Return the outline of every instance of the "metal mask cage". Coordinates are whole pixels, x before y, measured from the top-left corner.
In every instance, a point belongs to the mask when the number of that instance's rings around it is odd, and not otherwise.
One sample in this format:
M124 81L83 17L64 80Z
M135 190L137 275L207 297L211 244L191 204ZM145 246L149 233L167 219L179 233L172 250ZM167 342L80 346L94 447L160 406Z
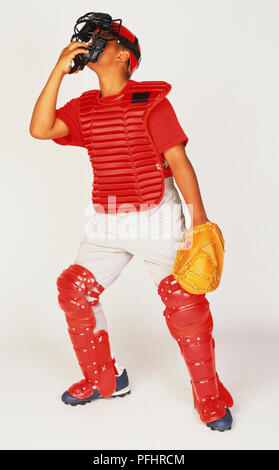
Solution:
M84 15L78 18L74 27L74 33L71 38L71 41L80 40L86 43L90 41L90 39L97 28L99 28L103 33L107 32L108 36L111 34L116 36L119 32L122 24L122 19L113 19L109 14L89 12ZM80 29L79 26L83 23L86 23ZM112 23L116 23L119 22L119 25L112 25ZM113 40L112 38L107 40Z

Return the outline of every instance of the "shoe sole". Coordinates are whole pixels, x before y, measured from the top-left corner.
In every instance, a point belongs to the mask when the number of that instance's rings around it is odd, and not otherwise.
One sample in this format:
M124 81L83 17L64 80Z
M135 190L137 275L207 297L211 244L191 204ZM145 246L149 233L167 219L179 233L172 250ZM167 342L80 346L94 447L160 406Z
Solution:
M131 393L131 389L128 387L126 387L126 388L114 393L110 397L106 397L109 398L123 397ZM91 400L85 401L78 403L69 403L65 402L62 400L65 405L75 406L80 405L85 405L100 398L104 398L102 396L98 396L100 397L94 398Z
M206 423L206 426L210 428L212 431L216 431L223 432L229 430L231 430L231 427L229 427L225 429L221 429L214 427L210 426L210 424L208 423Z

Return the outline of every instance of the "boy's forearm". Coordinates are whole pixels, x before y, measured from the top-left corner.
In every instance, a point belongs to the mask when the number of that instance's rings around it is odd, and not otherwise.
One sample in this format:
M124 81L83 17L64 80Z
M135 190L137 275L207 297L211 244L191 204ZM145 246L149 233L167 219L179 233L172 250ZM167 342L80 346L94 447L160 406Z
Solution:
M196 175L193 168L188 166L189 167L182 166L182 168L177 168L172 170L175 181L181 192L186 204L191 204L193 209L192 220L192 225L197 225L205 223L208 219L206 213L203 203Z
M42 138L46 135L49 130L53 127L55 120L56 105L59 88L64 75L62 72L55 67L52 71L46 84L36 102L33 112L31 120L29 129L32 136Z
M202 224L208 221L201 195L197 178L193 167L187 156L184 148L182 144L180 144L170 149L164 153L164 155L171 169L175 181L187 205L192 205L193 212L192 217L192 224L197 225Z

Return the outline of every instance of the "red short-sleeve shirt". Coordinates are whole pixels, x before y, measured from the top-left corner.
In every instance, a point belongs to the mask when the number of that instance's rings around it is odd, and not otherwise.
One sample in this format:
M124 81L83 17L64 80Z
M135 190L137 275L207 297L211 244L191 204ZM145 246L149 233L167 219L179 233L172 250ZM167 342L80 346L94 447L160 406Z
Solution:
M175 145L182 143L185 147L189 139L182 128L178 120L175 112L169 100L165 97L159 104L152 109L149 115L147 123L151 135L158 152L160 154ZM62 145L69 145L83 147L85 148L78 117L78 104L79 98L73 98L62 107L56 110L56 117L63 121L69 129L69 135L61 138L51 139L56 143Z

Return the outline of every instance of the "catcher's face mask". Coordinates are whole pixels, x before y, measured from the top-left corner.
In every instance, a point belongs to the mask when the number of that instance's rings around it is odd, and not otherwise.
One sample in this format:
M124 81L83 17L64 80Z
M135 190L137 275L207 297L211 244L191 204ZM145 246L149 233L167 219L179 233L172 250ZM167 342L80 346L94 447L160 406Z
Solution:
M83 70L88 61L94 63L98 61L108 41L116 40L133 53L130 56L129 72L130 76L140 63L141 56L140 49L137 38L126 28L122 24L122 20L118 19L112 20L112 18L109 14L103 13L90 12L78 18L74 27L74 33L71 38L71 41L81 41L85 43L89 43L85 49L88 49L88 53L81 53L76 55L74 59L74 65L69 72L69 74L76 72L78 70ZM80 30L78 27L83 23L85 23Z

